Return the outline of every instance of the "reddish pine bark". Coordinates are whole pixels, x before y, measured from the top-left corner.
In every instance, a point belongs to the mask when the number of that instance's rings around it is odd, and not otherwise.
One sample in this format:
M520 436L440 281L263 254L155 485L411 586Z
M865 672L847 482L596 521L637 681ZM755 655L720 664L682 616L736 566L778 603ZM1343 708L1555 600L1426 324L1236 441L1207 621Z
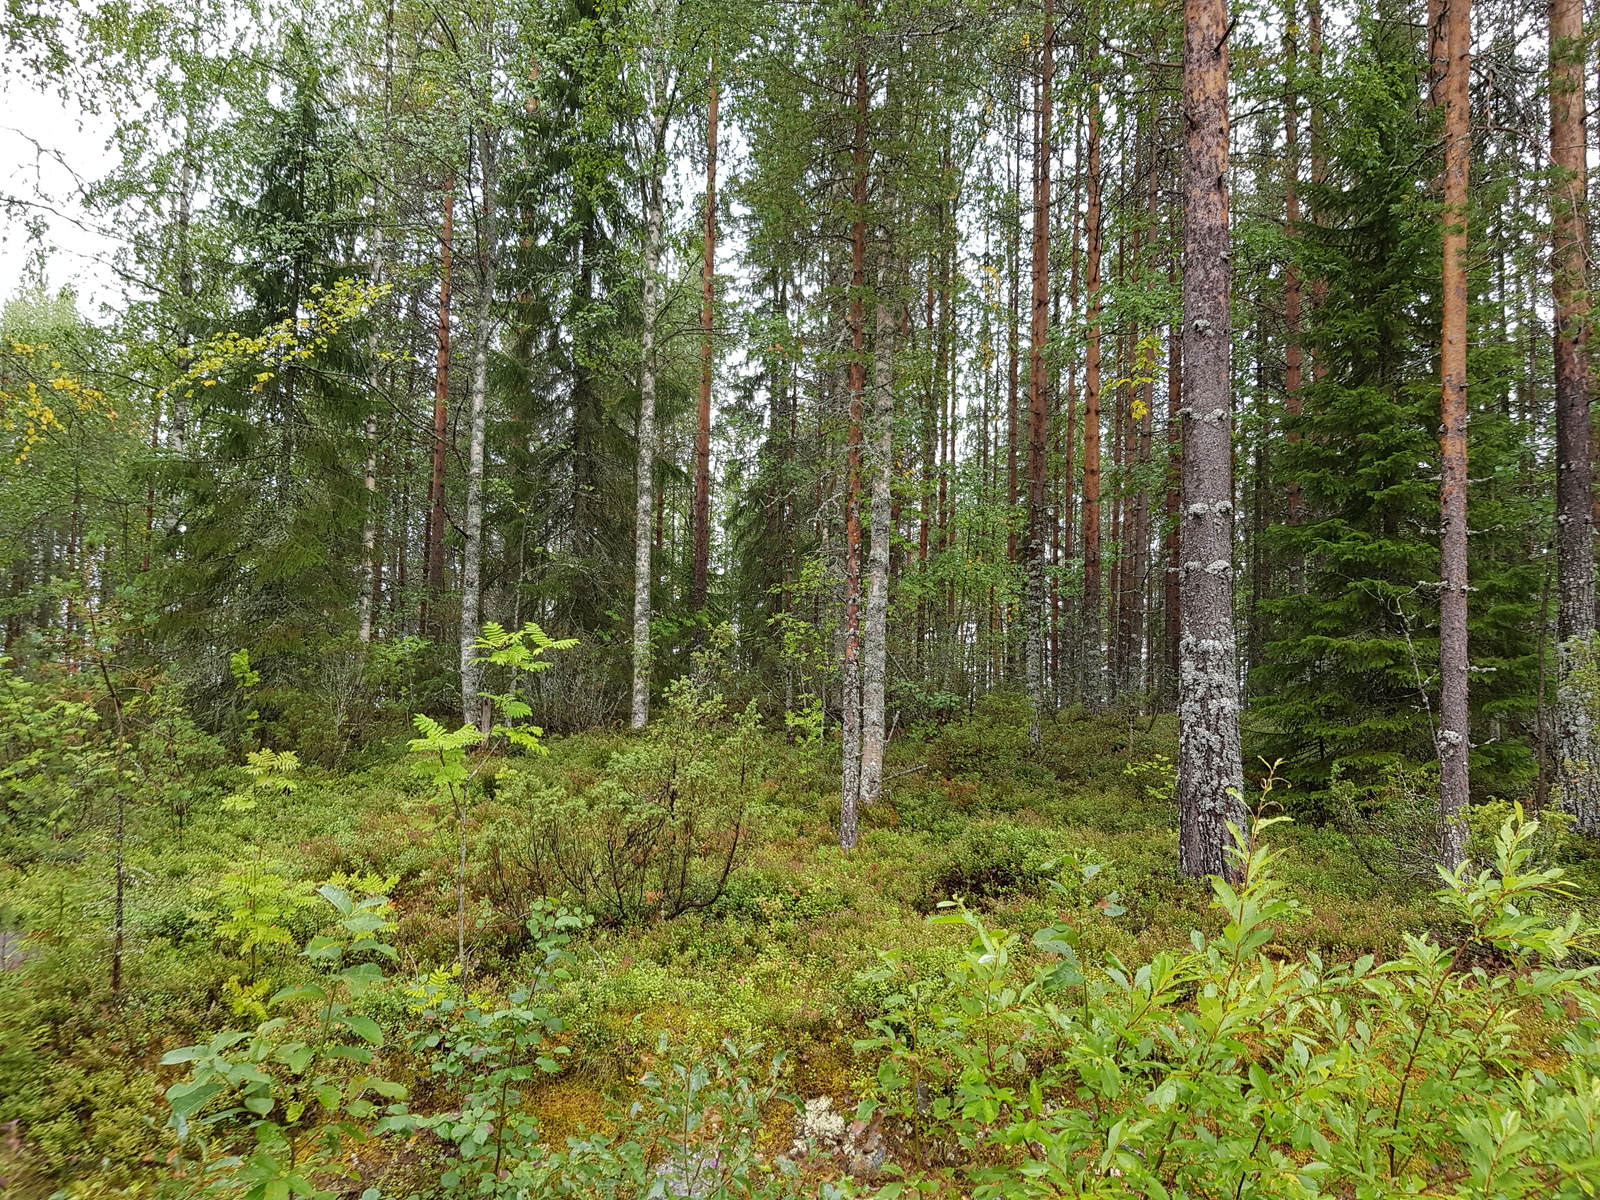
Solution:
M1024 556L1026 567L1026 687L1032 706L1031 738L1036 744L1041 738L1040 720L1045 701L1044 643L1046 507L1046 469L1049 425L1047 368L1045 358L1049 329L1049 284L1051 160L1054 25L1052 0L1045 0L1040 85L1039 128L1035 151L1035 180L1032 240L1032 288L1028 394L1029 401L1028 518Z
M1470 151L1468 84L1470 44L1470 0L1443 0L1435 30L1435 45L1444 44L1447 61L1437 93L1444 109L1444 151L1442 235L1441 421L1440 444L1441 465L1440 716L1437 744L1441 770L1441 864L1453 868L1465 856L1465 810L1469 796L1467 500L1467 223L1467 197Z
M1087 187L1085 288L1087 307L1084 391L1082 542L1084 590L1083 597L1082 697L1089 708L1097 708L1104 696L1101 602L1101 561L1100 462L1101 412L1102 214L1101 136L1098 88L1091 86L1087 135Z
M1239 692L1234 625L1232 402L1230 382L1230 245L1228 221L1227 0L1186 0L1183 78L1185 243L1183 285L1183 358L1185 401L1182 411L1181 608L1179 725L1180 868L1186 875L1239 877L1238 863L1230 854L1230 823L1242 829L1245 819L1239 732Z
M709 95L707 130L707 167L704 215L701 328L701 373L697 412L695 452L695 481L692 518L694 524L691 605L697 611L705 606L708 589L709 545L709 477L715 286L716 186L718 135L718 89L714 80Z

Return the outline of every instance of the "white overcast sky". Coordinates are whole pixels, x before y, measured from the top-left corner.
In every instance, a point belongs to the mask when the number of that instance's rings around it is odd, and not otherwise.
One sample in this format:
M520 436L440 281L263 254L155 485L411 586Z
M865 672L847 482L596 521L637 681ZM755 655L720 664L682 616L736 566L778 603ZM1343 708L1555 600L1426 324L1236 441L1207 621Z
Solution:
M30 240L28 218L43 218L48 229L42 240L48 251L47 279L53 290L70 284L77 292L79 308L86 316L97 316L101 303L115 304L122 298L122 283L100 263L114 250L112 243L72 221L86 216L76 191L73 176L57 159L64 159L82 179L93 181L105 174L110 164L106 146L108 126L101 120L83 117L74 101L35 88L13 76L0 82L0 196L26 202L28 206L10 205L0 215L0 299L11 299L22 285L25 268L35 244Z

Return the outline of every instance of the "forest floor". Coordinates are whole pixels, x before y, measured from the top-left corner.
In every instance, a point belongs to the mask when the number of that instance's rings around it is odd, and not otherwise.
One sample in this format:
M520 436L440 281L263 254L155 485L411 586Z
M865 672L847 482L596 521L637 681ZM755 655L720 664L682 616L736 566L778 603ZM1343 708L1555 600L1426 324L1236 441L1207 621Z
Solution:
M837 847L837 753L763 736L739 860L714 904L667 920L600 922L576 931L543 997L571 1053L529 1090L541 1137L551 1145L606 1124L665 1038L675 1052L713 1049L730 1038L751 1065L783 1054L778 1081L785 1094L849 1115L877 1087L874 1055L856 1047L890 991L910 978L935 978L966 949L971 931L928 919L957 896L1023 936L1070 916L1080 932L1079 956L1091 969L1112 954L1134 964L1219 926L1205 889L1179 876L1170 768L1176 751L1174 718L1065 717L1046 723L1043 745L1030 746L1022 706L1000 700L943 727L905 732L892 745L889 796L864 813L861 844L848 856ZM0 973L0 1177L17 1197L97 1196L150 1190L173 1155L162 1092L185 1072L157 1064L165 1052L253 1022L265 993L305 971L294 951L328 916L311 889L330 878L353 893L380 888L392 897L398 961L362 1006L392 1034L383 1055L392 1077L406 1080L418 1111L449 1104L448 1086L404 1047L400 1032L429 996L492 1008L546 964L525 927L531 903L550 868L507 783L485 784L508 767L577 793L605 783L613 758L638 740L604 733L549 739L547 757L489 763L468 795L467 822L466 985L457 974L457 813L416 777L402 740L370 747L338 770L303 768L293 789L240 812L213 803L177 827L163 813L148 813L130 843L124 990L113 996L107 977L108 877L105 855L0 867L6 921L27 935ZM1273 952L1335 960L1392 953L1403 934L1437 921L1428 883L1382 878L1336 824L1299 820L1272 828L1280 877L1304 907ZM383 1195L427 1194L439 1175L426 1138L381 1163ZM780 1105L763 1143L783 1153L792 1137L793 1109ZM1570 863L1587 898L1600 894L1600 860ZM235 930L241 904L267 934L248 952ZM804 1165L825 1176L851 1168L847 1148ZM715 870L716 830L702 830Z

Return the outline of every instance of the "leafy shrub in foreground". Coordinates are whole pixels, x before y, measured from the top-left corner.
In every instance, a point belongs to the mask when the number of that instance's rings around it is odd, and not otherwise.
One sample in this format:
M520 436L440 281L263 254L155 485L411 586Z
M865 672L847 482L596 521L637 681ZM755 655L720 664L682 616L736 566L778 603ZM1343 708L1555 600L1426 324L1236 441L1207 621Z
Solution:
M1187 953L1163 953L1134 969L1111 957L1103 977L1085 977L1065 926L1038 931L1033 941L1057 960L1032 972L1017 961L1020 936L988 925L966 908L934 919L970 927L971 946L938 986L905 987L859 1049L880 1052L879 1091L863 1108L889 1107L908 1126L913 1153L925 1164L966 1163L978 1200L1035 1196L1152 1197L1374 1197L1413 1194L1593 1197L1600 1172L1600 1003L1591 985L1599 968L1561 965L1597 937L1576 915L1558 920L1545 908L1572 898L1557 869L1531 866L1539 827L1518 812L1499 830L1494 868L1448 873L1439 901L1462 927L1453 943L1411 934L1393 961L1284 963L1263 953L1296 905L1273 874L1274 851L1259 847L1244 857L1247 880L1238 890L1217 879L1211 884L1226 925L1209 941L1197 932ZM897 1182L878 1193L885 1200L916 1190Z

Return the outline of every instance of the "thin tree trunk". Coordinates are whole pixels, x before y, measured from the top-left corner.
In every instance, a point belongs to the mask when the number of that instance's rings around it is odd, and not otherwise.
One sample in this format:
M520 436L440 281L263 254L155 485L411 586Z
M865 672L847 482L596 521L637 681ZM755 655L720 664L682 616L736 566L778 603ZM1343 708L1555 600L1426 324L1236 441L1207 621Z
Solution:
M865 385L864 307L867 180L866 124L868 103L866 62L858 56L855 65L855 115L852 156L854 179L852 192L851 287L849 314L851 354L848 370L849 428L847 438L847 486L844 577L844 613L842 681L842 763L840 845L844 850L853 850L858 838L858 806L860 798L861 738L860 620L861 594L861 520L860 507L863 400Z
M651 620L653 580L652 516L655 503L654 474L657 445L656 416L657 368L655 342L660 305L659 263L663 221L663 175L666 165L666 140L669 121L664 56L656 49L652 65L653 106L651 132L651 165L646 184L646 218L643 258L640 405L636 436L635 556L632 667L631 724L636 730L645 727L649 717L652 664Z
M480 725L487 737L490 715L488 702L479 697L480 668L472 661L476 656L474 646L479 632L482 543L482 510L486 423L488 358L493 336L492 328L498 246L496 133L481 128L477 135L482 207L481 222L478 234L478 286L474 317L474 353L470 397L470 427L459 640L464 723Z
M1289 239L1295 239L1300 215L1298 189L1300 164L1299 147L1298 56L1298 31L1292 9L1285 35L1285 62L1286 86L1284 106L1285 158L1285 229ZM1285 410L1291 427L1285 438L1292 445L1298 442L1299 434L1292 426L1302 413L1303 355L1301 343L1302 291L1300 271L1291 240L1285 271L1284 309L1286 334L1285 357ZM1287 520L1290 525L1300 525L1303 515L1303 493L1292 473L1287 480ZM1304 593L1304 560L1296 553L1288 562L1288 588L1291 593Z
M1007 561L1016 562L1018 542L1016 524L1019 493L1018 480L1018 415L1020 332L1019 328L1020 286L1020 212L1015 212L1009 222L1008 258L1009 292L1006 432L1007 444L1006 468L1007 478ZM1013 129L1013 150L1015 157L1015 173L1008 183L1008 206L1020 207L1017 191L1020 185L1021 137L1021 104L1019 95L1016 102Z
M193 195L197 176L194 137L195 116L192 107L186 110L183 151L178 192L175 235L178 291L183 303L179 361L181 368L188 368L190 324L196 317L193 303L196 293L196 280L191 241ZM189 419L185 388L173 390L168 433L169 447L180 457L186 453Z
M1234 625L1232 402L1230 382L1230 242L1228 222L1228 10L1226 0L1186 0L1183 73L1185 246L1183 285L1185 406L1182 410L1181 609L1179 727L1180 870L1187 875L1238 878L1239 867L1230 854L1230 822L1242 830L1245 819L1239 728L1239 692Z
M708 589L710 521L709 517L711 398L714 357L713 334L714 330L718 89L713 78L709 94L707 129L707 169L704 214L701 326L702 330L700 387L698 401L695 452L695 476L693 510L694 538L691 605L697 611L705 607Z
M368 450L364 472L365 508L362 537L361 581L358 603L358 640L364 644L371 642L373 619L379 574L379 561L376 556L377 524L377 472L378 428L376 399L380 384L379 338L375 313L368 339L369 362L367 379L369 414L363 428ZM381 228L375 238L372 278L374 286L381 284L384 272L383 251L383 236Z
M894 317L888 268L879 268L874 345L873 426L868 461L870 476L870 541L868 550L866 611L862 653L862 727L860 787L862 805L872 805L882 794L885 747L885 713L891 524L894 401L893 384Z
M1440 723L1437 742L1441 771L1441 858L1443 866L1456 867L1465 855L1465 811L1469 794L1469 754L1467 588L1467 307L1467 194L1470 152L1468 79L1470 46L1470 0L1443 0L1439 23L1448 61L1440 88L1445 117L1441 362L1441 456Z
M1082 671L1082 699L1091 712L1099 708L1105 696L1105 670L1101 604L1101 340L1102 288L1101 265L1103 246L1102 201L1101 122L1098 85L1091 82L1087 131L1087 187L1085 288L1087 303L1084 392L1082 552L1083 556Z
M1555 718L1557 767L1562 807L1574 815L1577 829L1591 836L1600 835L1600 764L1586 695L1572 675L1592 659L1595 618L1593 491L1587 345L1590 304L1587 291L1585 195L1586 157L1583 16L1580 0L1551 0L1549 33L1551 154L1555 193L1552 199L1553 290L1555 306L1554 363L1557 451L1557 549L1559 565L1558 636L1558 682Z
M440 287L436 341L435 393L432 417L433 432L428 512L424 551L426 585L421 622L425 634L430 627L430 616L437 623L437 614L432 611L440 601L443 585L443 537L445 522L444 487L447 441L447 408L449 392L451 320L451 278L453 243L454 180L445 187L441 231Z
M1179 656L1181 599L1180 512L1182 453L1180 437L1182 400L1182 325L1168 331L1168 395L1167 428L1168 457L1165 514L1168 523L1164 595L1166 685L1164 695L1166 703L1175 706L1179 692L1180 662ZM1169 286L1177 283L1177 264L1175 259L1169 265Z
M1326 142L1324 131L1325 114L1320 94L1323 62L1323 45L1321 0L1307 0L1307 28L1308 78L1319 82L1319 89L1312 94L1308 104L1308 127L1310 180L1314 187L1327 182ZM1310 304L1313 309L1320 308L1326 299L1327 281L1325 276L1315 274L1310 281ZM1327 357L1312 346L1312 380L1319 381L1328 374ZM1318 214L1314 209L1307 215L1312 222L1319 222Z
M1032 297L1028 389L1029 400L1028 521L1025 551L1026 573L1026 685L1031 707L1030 739L1036 746L1042 738L1041 722L1046 699L1044 660L1044 614L1047 597L1045 567L1048 429L1049 424L1047 367L1045 357L1049 328L1051 142L1054 26L1052 0L1045 0L1040 88L1039 135L1035 150L1036 165L1032 241Z

